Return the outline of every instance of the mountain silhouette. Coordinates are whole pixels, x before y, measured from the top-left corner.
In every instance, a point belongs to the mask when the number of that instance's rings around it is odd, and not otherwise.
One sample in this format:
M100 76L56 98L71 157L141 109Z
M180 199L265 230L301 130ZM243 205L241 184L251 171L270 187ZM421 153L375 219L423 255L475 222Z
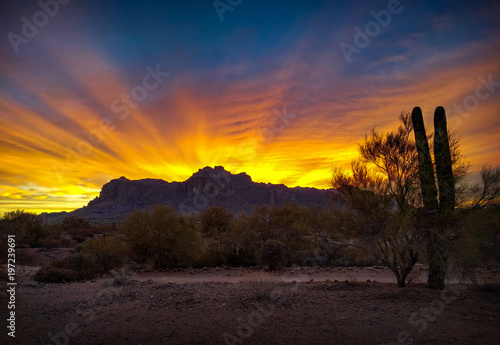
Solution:
M112 180L104 185L101 190L100 195L83 207L71 212L66 212L42 214L49 222L58 222L68 216L79 216L87 219L95 223L108 223L121 221L135 209L151 209L154 204L163 204L174 208L178 213L194 215L200 213L205 209L212 206L221 206L237 215L243 212L250 213L254 206L281 206L287 203L295 203L299 205L311 207L316 206L328 207L332 202L332 197L337 191L333 189L322 190L314 188L308 188L298 187L290 188L282 184L255 183L247 173L232 174L219 165L214 168L208 167L201 169L184 182L169 182L159 179L152 179L130 180L124 177Z

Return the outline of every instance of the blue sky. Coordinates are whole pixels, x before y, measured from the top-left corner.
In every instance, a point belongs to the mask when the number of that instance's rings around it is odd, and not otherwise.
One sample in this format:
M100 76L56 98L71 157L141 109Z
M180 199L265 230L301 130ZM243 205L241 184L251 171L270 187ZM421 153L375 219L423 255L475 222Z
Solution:
M67 210L82 206L98 194L103 183L123 175L133 179L152 177L182 181L203 166L222 165L234 173L246 172L256 181L325 188L333 165L347 167L356 154L356 144L372 129L389 130L397 126L399 114L421 105L427 125L431 126L434 107L445 106L451 126L460 134L464 154L470 162L473 175L486 163L499 165L500 94L495 83L500 82L499 3L495 1L377 1L350 3L331 1L249 1L222 2L233 9L224 13L222 22L213 1L70 1L57 9L35 35L14 47L11 37L23 37L24 16L31 24L43 6L36 1L18 1L0 8L0 147L4 155L0 174L0 211L21 208L37 210ZM123 106L122 95L130 96L148 74L148 67L169 74L130 109L124 120L113 109L113 101ZM341 48L343 42L355 47L356 27L365 32L367 23L379 31L347 59ZM398 8L385 26L376 24L373 13ZM100 123L104 120L114 129L105 133ZM479 101L475 95L478 89L488 94ZM494 82L487 90L481 81L489 79ZM53 11L55 0L44 0L48 4ZM102 131L92 140L87 134Z

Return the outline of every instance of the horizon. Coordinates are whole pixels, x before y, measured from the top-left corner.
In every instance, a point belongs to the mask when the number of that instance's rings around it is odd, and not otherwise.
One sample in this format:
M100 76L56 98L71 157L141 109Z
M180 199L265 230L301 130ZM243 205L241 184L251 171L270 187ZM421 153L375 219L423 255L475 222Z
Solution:
M77 210L99 195L102 185L123 175L132 180L154 178L171 182L184 181L202 167L222 166L233 174L244 172L257 182L326 189L334 165L348 170L351 160L358 157L357 144L374 128L382 133L397 128L400 114L420 105L428 133L433 132L432 116L437 105L445 108L450 129L459 132L462 153L471 164L469 180L475 182L482 165L500 166L500 48L498 44L500 3L440 0L433 3L389 0L358 4L333 4L327 1L279 1L133 2L80 3L75 1L44 0L0 6L0 132L1 167L0 172L0 214L18 209L38 213Z
M222 166L213 166L215 167L205 166L207 167L200 168L185 180L181 181L167 181L163 179L153 179L148 177L139 179L130 179L125 176L114 178L104 184L107 184L113 181L118 181L123 179L129 181L133 182L145 180L151 180L160 181L168 183L183 183L188 181L192 177L201 171L206 169L210 169L213 171L222 171L219 168L233 176L243 174L247 175L250 179L251 183L258 184L264 184L268 185L273 183L258 181L254 181L251 176L244 172L240 172L235 174L227 170ZM331 186L327 188L305 187L298 186L292 187L284 185L286 187L291 189L298 188L307 188L319 190L327 190L336 189ZM82 205L82 207L77 208L73 210L63 211L61 212L69 213L80 209L89 205ZM210 175L212 182L217 181L218 177L217 175ZM49 214L52 212L42 212L37 215L45 214ZM215 199L218 197L213 197L207 196L209 200ZM185 205L186 209L190 208L189 205ZM197 211L201 212L205 209L200 209ZM282 184L272 184L277 186ZM195 209L198 207L194 206L195 207L191 207ZM222 183L228 182L224 180ZM96 198L101 196L97 195ZM216 182L216 186L219 182ZM211 206L207 206L208 209ZM290 203L294 204L295 202Z

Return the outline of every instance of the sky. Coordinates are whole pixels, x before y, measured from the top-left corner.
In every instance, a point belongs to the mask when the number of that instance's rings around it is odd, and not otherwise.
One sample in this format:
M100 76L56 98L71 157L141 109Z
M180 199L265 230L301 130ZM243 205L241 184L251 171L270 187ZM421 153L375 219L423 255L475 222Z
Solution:
M397 128L399 115L420 105L428 132L432 131L434 108L444 106L447 112L449 129L457 131L473 177L486 164L500 166L500 26L498 1L315 1L206 0L192 1L125 1L42 0L1 2L0 16L0 214L17 209L38 212L69 211L83 206L98 195L103 184L122 175L130 179L154 178L182 182L202 167L221 165L233 173L247 172L255 182L283 183L288 186L326 188L334 166L348 167L357 154L357 145L370 130L387 131Z

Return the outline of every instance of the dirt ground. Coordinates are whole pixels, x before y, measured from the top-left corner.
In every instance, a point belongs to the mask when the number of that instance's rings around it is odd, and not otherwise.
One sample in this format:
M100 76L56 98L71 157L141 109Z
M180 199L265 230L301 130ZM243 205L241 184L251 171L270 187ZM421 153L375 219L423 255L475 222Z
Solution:
M499 292L481 290L471 285L453 284L443 291L428 290L421 282L422 276L414 276L414 283L403 289L397 287L387 269L372 267L368 268L302 269L288 269L271 274L247 269L206 269L171 272L149 272L122 276L125 285L113 286L114 277L87 282L53 285L40 285L27 281L16 289L16 339L8 337L8 344L36 345L162 344L387 344L500 344L500 296ZM7 306L7 297L2 295L0 305ZM7 316L6 307L2 307L2 320ZM5 325L2 337L6 337Z

